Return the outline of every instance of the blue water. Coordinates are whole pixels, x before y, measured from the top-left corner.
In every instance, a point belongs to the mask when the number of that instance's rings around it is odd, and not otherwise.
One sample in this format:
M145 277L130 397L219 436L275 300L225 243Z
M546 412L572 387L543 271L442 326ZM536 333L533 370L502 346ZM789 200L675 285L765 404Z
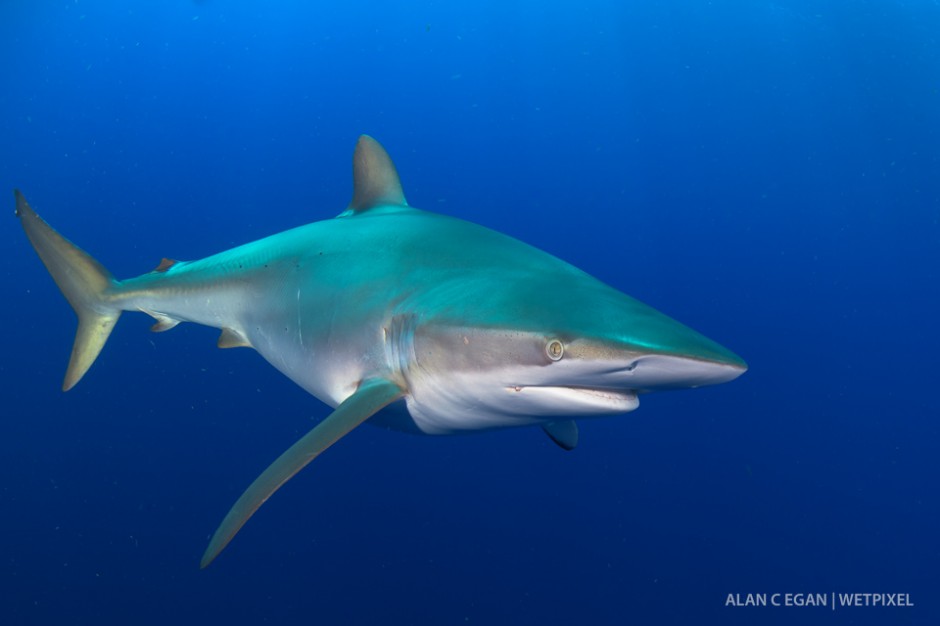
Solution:
M0 187L21 189L41 215L123 278L150 270L163 257L192 259L339 212L350 199L350 154L359 133L374 134L396 159L410 204L480 222L546 249L741 353L752 368L738 381L718 387L645 396L637 413L582 422L580 447L565 454L535 428L461 437L416 437L363 426L273 496L209 570L197 569L207 538L245 485L328 410L248 350L216 350L216 331L189 325L151 336L147 316L126 314L90 374L68 395L60 392L75 321L11 214L0 222L3 344L0 361L0 624L932 624L940 621L940 419L937 391L940 299L940 6L927 0L862 2L783 1L649 2L320 2L6 0L0 9ZM914 608L728 607L728 593L908 593Z

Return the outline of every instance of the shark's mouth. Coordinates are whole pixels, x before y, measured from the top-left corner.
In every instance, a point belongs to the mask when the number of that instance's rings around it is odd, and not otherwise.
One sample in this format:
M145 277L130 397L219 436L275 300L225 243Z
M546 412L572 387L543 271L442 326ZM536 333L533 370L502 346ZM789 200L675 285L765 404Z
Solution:
M624 413L638 408L639 402L635 391L604 388L597 388L574 386L555 386L520 385L507 387L508 392L516 395L521 404L527 405L542 415L598 415Z

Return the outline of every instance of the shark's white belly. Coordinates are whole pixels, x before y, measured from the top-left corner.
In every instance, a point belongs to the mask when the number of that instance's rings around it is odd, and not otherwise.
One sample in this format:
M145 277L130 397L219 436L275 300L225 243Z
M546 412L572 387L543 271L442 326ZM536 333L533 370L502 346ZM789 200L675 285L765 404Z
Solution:
M321 401L333 407L337 406L355 391L364 374L364 359L344 350L340 352L331 349L331 345L315 335L301 339L300 327L289 323L280 325L247 327L246 334L254 348L273 366L294 382Z

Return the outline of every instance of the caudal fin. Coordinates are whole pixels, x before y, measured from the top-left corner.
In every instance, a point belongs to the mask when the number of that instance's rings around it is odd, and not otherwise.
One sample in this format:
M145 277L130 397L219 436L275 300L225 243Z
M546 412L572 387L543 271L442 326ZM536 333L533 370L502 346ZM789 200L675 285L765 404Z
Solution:
M83 376L95 360L108 338L121 313L120 309L108 301L107 294L118 283L104 267L89 255L62 236L33 211L19 190L15 190L16 204L16 213L31 243L62 292L78 316L79 323L68 367L63 384L63 391L71 389Z

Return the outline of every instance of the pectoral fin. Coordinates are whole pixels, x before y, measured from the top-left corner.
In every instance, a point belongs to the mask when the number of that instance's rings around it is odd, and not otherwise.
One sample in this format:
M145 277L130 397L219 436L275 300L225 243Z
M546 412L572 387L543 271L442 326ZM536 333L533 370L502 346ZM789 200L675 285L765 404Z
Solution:
M578 428L576 422L572 420L551 422L542 426L546 434L560 447L569 451L573 449L577 446L579 435Z
M402 388L386 379L370 379L362 382L356 392L339 405L335 411L289 448L262 473L247 489L229 511L214 534L202 558L200 566L204 568L212 562L253 514L271 495L300 470L325 450L371 416L403 395Z

